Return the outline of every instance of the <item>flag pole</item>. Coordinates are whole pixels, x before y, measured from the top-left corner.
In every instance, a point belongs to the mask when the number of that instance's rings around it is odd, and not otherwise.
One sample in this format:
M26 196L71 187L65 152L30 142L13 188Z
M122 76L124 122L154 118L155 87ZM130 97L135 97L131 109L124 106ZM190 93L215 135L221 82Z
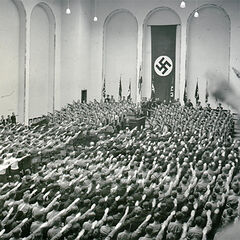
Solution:
M122 83L121 85L122 72L120 75L119 88L119 101L123 100L122 99Z
M208 78L206 81L206 91L205 95L206 93L205 98L205 103L207 104L210 102L208 101L209 97L208 84Z
M131 98L131 78L129 78L129 85L127 95L127 100L130 100Z
M143 77L142 76L142 63L139 68L138 77L138 82L137 97L137 102L139 102L140 104L141 100L142 88Z
M235 74L239 79L240 77L240 73L236 68L232 67L233 70Z

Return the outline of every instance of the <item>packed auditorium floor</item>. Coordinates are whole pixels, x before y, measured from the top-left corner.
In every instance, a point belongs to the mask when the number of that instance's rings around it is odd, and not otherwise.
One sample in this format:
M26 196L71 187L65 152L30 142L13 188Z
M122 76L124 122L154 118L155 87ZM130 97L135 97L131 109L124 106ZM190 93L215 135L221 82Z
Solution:
M20 124L1 125L0 154L1 158L0 209L0 240L9 239L13 240L70 239L100 240L104 239L131 240L135 239L146 240L210 240L219 235L224 227L238 220L240 208L239 195L239 155L240 143L232 138L233 122L231 113L220 108L216 110L206 107L181 106L178 102L167 104L147 104L142 108L135 104L127 102L121 103L95 103L83 104L75 101L50 117L47 124L26 127ZM127 115L130 111L140 115L147 112L146 125L129 129Z

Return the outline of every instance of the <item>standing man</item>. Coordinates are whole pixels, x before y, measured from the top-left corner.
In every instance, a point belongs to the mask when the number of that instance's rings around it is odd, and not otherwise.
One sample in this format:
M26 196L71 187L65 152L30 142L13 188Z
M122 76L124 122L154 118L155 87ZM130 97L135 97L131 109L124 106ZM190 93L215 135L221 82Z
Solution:
M16 114L15 116L14 112L12 112L11 119L11 123L15 125L16 123Z
M107 97L105 99L105 103L109 103L110 102L110 98L108 94L107 93Z
M3 115L1 117L1 123L4 127L6 125L6 121Z

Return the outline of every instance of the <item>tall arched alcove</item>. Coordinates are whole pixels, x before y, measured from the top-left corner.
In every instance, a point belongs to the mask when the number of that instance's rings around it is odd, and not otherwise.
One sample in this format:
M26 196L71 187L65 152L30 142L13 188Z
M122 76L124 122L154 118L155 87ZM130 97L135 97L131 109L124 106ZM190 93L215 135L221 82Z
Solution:
M143 90L142 97L151 98L152 66L151 60L152 56L151 35L151 26L177 25L176 30L176 39L175 70L175 97L179 97L179 91L176 89L179 89L179 74L180 68L179 70L180 64L180 48L181 26L181 22L180 18L175 11L167 7L161 7L153 10L149 12L144 21L143 28Z
M49 112L53 112L54 106L54 75L55 63L54 59L55 53L55 19L53 14L49 6L44 3L40 3L34 7L31 14L30 45L30 62L29 85L29 119L40 116Z
M188 96L195 104L195 90L197 81L198 81L200 101L204 104L206 95L206 89L211 84L207 82L206 74L209 72L216 73L217 75L221 75L227 80L229 76L230 52L230 21L229 17L223 9L214 5L206 5L198 9L199 13L199 17L195 18L193 14L189 17L188 22L187 44L188 48L187 53L187 92ZM214 108L216 105L216 99L209 97L209 102Z
M137 58L137 31L138 31L136 18L127 10L117 10L109 15L106 20L104 26L104 39L103 76L106 80L106 90L107 94L113 95L115 99L118 99L119 83L121 76L122 88L122 95L127 96L128 89L130 80L131 82L131 91L132 99L135 100L136 98L136 92L137 82L136 78Z
M12 0L1 0L0 17L0 64L1 68L0 75L0 115L8 115L15 111L19 122L23 120L24 106L24 83L25 43L25 22L26 16L24 8L21 2Z

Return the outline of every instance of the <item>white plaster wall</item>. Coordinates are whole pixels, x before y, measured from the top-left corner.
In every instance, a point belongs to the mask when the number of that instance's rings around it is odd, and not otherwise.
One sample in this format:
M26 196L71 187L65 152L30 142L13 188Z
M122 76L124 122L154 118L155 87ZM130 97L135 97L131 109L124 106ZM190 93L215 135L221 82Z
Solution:
M143 24L147 16L152 10L163 7L168 7L175 11L180 18L181 25L179 49L180 53L179 60L179 72L177 81L179 90L176 95L182 102L186 76L187 64L187 22L189 17L195 10L204 5L209 4L213 4L222 7L226 12L228 14L231 21L230 52L230 59L228 63L230 71L230 76L231 82L235 77L235 82L238 82L231 69L232 65L240 70L240 66L239 62L240 56L240 48L238 43L240 38L240 30L239 26L240 20L240 9L238 0L229 0L225 1L213 0L201 0L197 2L195 1L186 1L187 5L184 10L179 7L181 1L153 0L99 0L97 5L96 12L98 19L98 23L92 23L91 55L91 59L90 68L92 69L91 74L91 83L94 83L95 88L90 92L89 96L100 99L101 95L101 89L104 76L102 75L103 64L102 57L104 53L103 50L104 41L103 28L105 20L109 14L118 9L125 9L133 13L138 22L138 38L137 51L138 55L137 60L137 73L139 73L139 67L143 64L145 56L144 57L145 52L143 39L144 33ZM149 88L148 79L146 78L142 80L147 82L143 91L144 96L148 94ZM189 88L189 92L194 92L196 86ZM142 75L148 74L147 71ZM148 69L144 69L145 72ZM201 18L201 14L199 18ZM209 21L211 21L210 17Z
M29 115L29 101L30 59L30 49L31 17L32 11L37 4L42 3L48 4L56 20L55 39L55 43L54 54L51 53L55 63L55 66L51 74L55 80L54 88L52 92L54 92L54 97L52 100L55 108L59 108L61 106L60 101L60 76L61 70L60 65L61 53L60 49L61 45L61 1L43 0L1 0L0 3L0 60L1 64L0 77L0 115L6 115L14 111L17 115L18 121L28 123ZM41 43L38 48L41 49Z
M10 114L14 111L18 115L18 88L19 84L18 81L20 73L19 69L20 59L20 48L19 50L20 36L19 32L20 24L20 20L17 8L13 2L9 0L2 0L0 10L0 115L6 115Z
M104 54L102 46L104 37L102 29L103 29L104 22L108 15L114 11L118 9L125 9L129 11L137 18L138 24L138 32L137 55L137 82L139 78L139 69L143 64L143 53L144 49L143 42L144 28L143 30L144 21L148 14L153 10L162 7L169 7L173 9L178 15L182 16L181 21L186 23L187 19L181 11L182 11L176 1L157 1L151 0L147 1L141 0L128 0L130 1L122 0L118 1L114 0L113 1L107 0L102 0L98 2L98 8L96 9L96 13L98 17L98 22L93 24L92 32L91 59L93 59L93 54L96 62L96 57L99 64L94 69L91 73L91 81L95 80L95 83L98 87L98 91L93 93L95 98L100 99L101 95L101 88L104 76L103 77L102 71L103 65L102 61L102 57ZM182 73L181 79L184 79L184 74L185 70L184 66L179 64L179 72ZM145 87L143 90L143 94L147 96L149 85L144 83ZM182 36L184 36L181 31L180 35L182 41ZM91 60L91 66L94 64ZM147 69L143 70L143 75L145 74L144 71ZM178 82L182 85L181 81ZM147 81L145 78L143 81ZM184 28L181 29L184 31ZM185 61L185 58L182 59Z
M198 18L190 17L189 21L188 46L188 56L187 63L188 70L187 75L188 89L195 89L196 83L198 80L200 101L204 104L205 100L206 92L206 86L207 82L206 77L207 72L213 72L222 76L227 80L229 75L230 51L230 22L229 18L222 9L218 8L214 6L207 6L199 10L200 17ZM216 106L216 100L210 97L209 101L212 106ZM188 95L193 101L194 97L194 91L188 91ZM208 82L208 87L210 84Z
M136 90L137 76L136 72L137 60L137 23L135 18L128 12L122 10L111 15L105 25L104 60L104 77L106 80L106 93L113 96L117 101L119 97L119 82L121 76L122 92L122 96L127 96L129 87L129 83L131 82L131 91L132 99L135 100L136 98Z
M231 9L230 7L226 7L226 9L230 17L231 23L230 48L230 82L233 84L236 91L240 92L240 83L239 78L237 78L235 74L232 70L232 67L234 67L240 71L240 22L240 0L236 0L231 2Z
M81 89L87 89L89 97L89 91L96 91L96 86L91 86L90 77L90 47L91 25L91 0L71 0L70 3L71 14L66 16L65 10L67 1L62 1L62 19L61 52L62 56L61 61L61 105L64 105L73 101L81 98ZM93 67L99 63L93 61Z
M53 90L52 92L53 80L50 74L51 69L54 68L54 65L50 58L50 49L53 48L54 34L51 30L50 25L54 23L50 23L47 13L44 8L39 5L33 9L31 16L30 48L30 68L29 101L29 119L36 117L52 112L53 108Z
M48 81L48 91L49 89L48 99L45 104L47 111L52 112L52 108L57 109L61 108L60 98L61 90L60 85L61 63L61 1L42 0L44 1L35 0L28 2L30 1L23 0L23 3L26 10L27 15L26 22L26 44L25 46L26 50L25 54L26 56L25 73L26 71L25 80L25 96L24 100L25 104L24 121L27 125L29 119L32 117L29 109L30 105L30 95L31 87L30 89L31 77L31 57L38 58L36 55L31 52L31 31L38 31L35 29L31 29L31 17L35 7L39 4L44 7L45 11L46 11L49 24L48 26L50 33L50 38L48 39L49 47L49 59L46 60L50 63L48 67L50 81ZM36 116L41 116L42 112L42 107L40 106L40 111L36 112ZM40 89L47 85L43 81ZM41 45L38 46L37 49L41 49ZM36 100L40 103L41 99ZM43 27L39 26L41 28Z
M28 124L28 119L34 116L41 115L42 111L42 104L37 108L37 102L42 102L40 96L30 89L32 87L42 89L46 86L46 82L38 83L41 85L30 86L33 76L30 67L31 64L36 65L32 59L37 58L36 53L31 52L31 44L34 44L34 39L31 43L31 31L33 38L38 36L38 29L31 29L31 17L34 7L40 3L44 3L48 5L54 16L56 23L55 29L54 50L50 47L50 52L53 52L55 65L51 73L54 78L54 85L49 87L53 87L54 93L51 99L48 100L48 107L54 105L55 110L59 108L72 100L80 98L80 93L81 89L92 88L89 84L90 80L90 65L89 67L90 58L91 12L91 0L79 0L71 1L71 6L72 14L69 16L65 14L66 4L66 0L59 0L55 1L51 0L15 0L18 4L22 5L23 11L27 13L22 22L22 26L20 26L19 19L15 18L19 15L10 0L4 0L0 2L0 10L3 12L1 21L3 28L11 29L13 25L12 31L5 31L3 36L4 48L9 57L16 60L11 62L11 74L15 76L13 82L5 80L1 80L1 90L5 93L10 88L15 88L15 94L11 98L2 103L0 110L2 114L6 114L12 111L19 113L19 119ZM36 112L33 114L30 113L30 97L35 99L35 106ZM18 55L24 59L21 62L17 61ZM41 43L38 47L34 47L36 50L41 49ZM1 59L7 64L6 58ZM7 74L3 71L1 71L3 76ZM63 34L60 33L63 26ZM11 42L14 42L15 46L13 47ZM60 57L63 52L63 58ZM17 111L17 104L19 109L19 111ZM14 9L13 12L10 7ZM19 41L20 36L21 42ZM36 35L33 33L35 31Z

